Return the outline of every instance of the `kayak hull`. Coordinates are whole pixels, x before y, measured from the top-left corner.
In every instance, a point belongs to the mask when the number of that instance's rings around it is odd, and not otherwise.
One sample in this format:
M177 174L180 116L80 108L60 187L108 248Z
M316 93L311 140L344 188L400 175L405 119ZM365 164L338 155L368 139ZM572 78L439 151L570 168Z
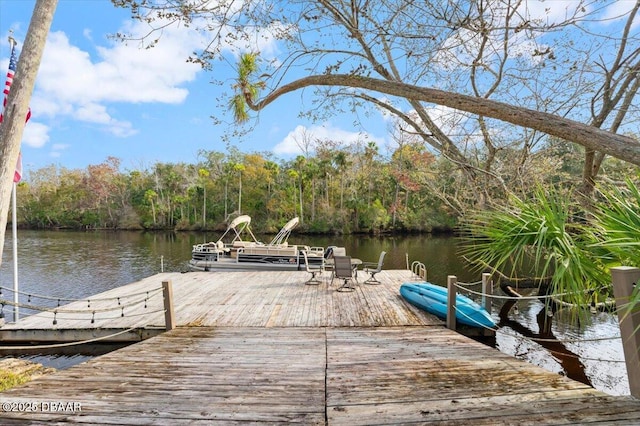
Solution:
M405 283L401 285L400 290L401 296L410 303L415 306L437 316L442 319L446 319L447 315L448 292L447 288L426 282L420 283ZM457 293L456 298L456 322L473 327L478 327L495 328L496 324L487 311L474 301L463 295Z

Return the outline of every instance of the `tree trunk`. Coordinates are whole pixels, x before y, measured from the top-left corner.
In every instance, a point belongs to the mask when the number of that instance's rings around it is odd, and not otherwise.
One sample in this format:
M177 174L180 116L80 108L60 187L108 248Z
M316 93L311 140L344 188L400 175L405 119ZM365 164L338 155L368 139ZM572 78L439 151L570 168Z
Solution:
M34 9L25 41L22 49L4 113L4 120L0 128L0 265L2 256L15 169L18 158L26 116L47 37L53 18L58 0L37 0Z
M157 222L156 215L155 204L152 198L151 202L152 212L153 223L154 227L156 226Z
M228 178L225 179L224 200L224 212L225 221L227 220L228 216Z
M300 219L301 223L304 223L303 208L303 197L302 178L302 174L300 174L299 191L300 214Z
M238 214L241 214L242 212L242 177L240 172L239 177L239 181L238 200Z
M315 220L316 200L315 202L316 192L316 182L314 177L311 182L312 182L312 191L311 195L312 195L311 215L311 221L314 222Z
M203 184L203 229L207 228L206 227L206 184L207 183Z
M400 183L396 182L395 188L393 206L394 204L392 219L392 227L395 231L396 225L397 211L398 207L399 189L399 184Z

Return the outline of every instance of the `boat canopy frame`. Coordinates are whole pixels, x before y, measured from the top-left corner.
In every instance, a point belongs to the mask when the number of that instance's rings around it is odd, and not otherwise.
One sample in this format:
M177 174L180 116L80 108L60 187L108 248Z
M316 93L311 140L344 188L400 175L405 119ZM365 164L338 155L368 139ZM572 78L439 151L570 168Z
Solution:
M232 220L225 231L218 240L218 243L224 243L223 238L233 230L234 235L233 238L229 244L232 244L237 241L243 242L242 233L247 232L252 238L254 243L261 244L250 229L251 217L247 215L241 215Z
M289 236L290 236L291 232L299 223L299 217L295 217L290 220L282 227L278 233L272 240L268 245L280 245L286 243Z

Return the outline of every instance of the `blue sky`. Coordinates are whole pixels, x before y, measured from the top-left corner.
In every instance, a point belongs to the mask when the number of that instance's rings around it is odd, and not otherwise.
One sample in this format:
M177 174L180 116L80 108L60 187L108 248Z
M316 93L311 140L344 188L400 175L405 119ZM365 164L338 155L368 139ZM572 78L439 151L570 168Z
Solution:
M198 150L225 151L227 146L222 136L229 131L229 124L216 124L209 116L219 114L219 100L224 92L229 93L235 76L232 53L226 52L230 61L215 61L213 70L207 71L185 61L189 54L207 44L210 40L189 28L174 26L164 30L159 44L153 49L140 49L136 43L123 44L107 37L119 31L139 34L148 32L148 27L130 19L128 10L115 8L109 0L59 0L31 101L32 117L25 129L22 145L24 167L27 179L29 171L53 164L72 169L100 163L110 156L120 158L123 169L141 169L150 167L157 162L196 162ZM390 143L388 120L375 111L371 116L344 114L338 115L323 123L313 123L297 117L302 105L311 106L311 90L289 94L280 98L260 113L253 131L241 139L231 139L231 143L244 152L272 152L278 159L289 159L301 152L296 141L306 138L333 139L347 144L359 141L375 141L384 155ZM24 42L35 0L0 0L0 75L5 75L9 59L9 29L20 43ZM530 0L526 4L532 16L563 17L567 9L578 4L577 0L538 1ZM618 17L604 23L611 29L635 2L629 0L591 4L599 6L602 17ZM455 133L465 116L434 106L432 119ZM261 55L273 58L286 54L268 37L258 37ZM354 124L355 119L362 120L366 133ZM210 84L212 80L223 81L223 86ZM525 45L515 47L524 51L532 47Z
M231 64L216 61L213 71L204 71L198 65L186 63L185 57L207 41L183 28L166 31L157 47L144 51L134 44L128 45L109 39L108 35L127 29L134 32L142 30L140 24L129 19L129 10L117 9L107 0L59 0L31 101L32 117L25 129L22 146L25 173L52 164L73 169L103 162L108 156L120 157L123 169L139 169L149 167L158 162L197 162L199 150L227 151L222 135L228 128L226 124L215 124L210 117L218 106L216 99L224 91L229 92L234 74ZM300 94L294 94L278 100L260 114L256 127L247 137L230 141L243 152L272 151L277 158L288 159L300 152L294 140L304 131L316 137L354 141L363 136L352 125L353 117L340 118L321 124L314 124L298 118ZM10 52L7 37L11 29L20 49L25 38L35 1L27 0L0 0L0 68L2 77L6 74ZM368 139L384 144L386 124L374 119ZM222 87L209 83L213 79L228 81ZM277 46L262 46L262 50L277 50Z

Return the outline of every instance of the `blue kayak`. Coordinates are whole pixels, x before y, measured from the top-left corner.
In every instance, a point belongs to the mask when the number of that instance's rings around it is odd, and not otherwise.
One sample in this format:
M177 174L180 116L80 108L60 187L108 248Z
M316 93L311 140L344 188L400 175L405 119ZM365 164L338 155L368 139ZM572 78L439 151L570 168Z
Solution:
M401 296L410 303L442 319L446 319L447 313L447 307L448 289L443 287L426 282L418 283L405 283L401 285L400 290ZM495 328L496 324L491 317L488 312L477 303L462 294L456 294L456 321L460 323L473 327L482 327Z

